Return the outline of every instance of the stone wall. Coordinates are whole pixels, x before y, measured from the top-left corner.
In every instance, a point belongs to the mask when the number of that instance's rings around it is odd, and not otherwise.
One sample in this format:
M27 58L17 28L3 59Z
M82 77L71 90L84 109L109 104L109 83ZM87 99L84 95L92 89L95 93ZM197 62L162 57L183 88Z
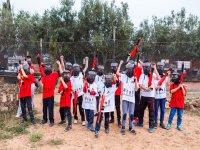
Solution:
M0 111L8 111L12 110L17 107L18 93L19 89L17 85L16 84L6 83L4 82L4 78L6 77L0 77Z

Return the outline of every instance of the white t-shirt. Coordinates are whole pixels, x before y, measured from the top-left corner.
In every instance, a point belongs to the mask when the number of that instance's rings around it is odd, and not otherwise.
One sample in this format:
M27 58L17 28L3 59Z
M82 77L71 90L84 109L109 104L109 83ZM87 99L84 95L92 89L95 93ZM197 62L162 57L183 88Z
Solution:
M99 96L99 93L102 91L100 90L104 87L104 83L105 79L103 74L102 76L96 75L95 80L96 85L97 83L97 92L96 96Z
M97 94L97 86L95 82L92 84L88 84L89 86L87 92L83 94L83 97L82 108L86 109L95 110L96 110L96 96L94 95L90 95L90 92L89 94L88 90L91 91L95 91Z
M78 92L78 97L83 95L83 76L81 72L79 75L79 76L76 77L72 76L71 76L70 80L72 84L72 88L73 90Z
M117 89L116 85L112 85L112 87L108 88L107 88L104 86L101 90L101 95L103 94L105 95L104 106L104 110L101 112L113 112L115 109L115 92ZM100 103L99 106L100 108ZM101 104L101 101L100 102Z
M118 79L121 81L122 87L122 100L123 100L135 103L135 87L134 76L130 78L126 75L125 74L121 74L120 78Z
M140 87L141 91L141 96L148 97L155 97L155 85L156 75L157 74L153 73L152 84L152 88L154 88L150 91L146 91L141 88ZM149 77L147 75L143 74L141 76L140 75L139 84L144 86L147 87L148 87L148 83Z
M169 77L166 77L162 84L160 89L155 90L155 99L161 99L166 98L166 89L168 78ZM157 85L159 81L160 80L155 80L155 86L157 86Z

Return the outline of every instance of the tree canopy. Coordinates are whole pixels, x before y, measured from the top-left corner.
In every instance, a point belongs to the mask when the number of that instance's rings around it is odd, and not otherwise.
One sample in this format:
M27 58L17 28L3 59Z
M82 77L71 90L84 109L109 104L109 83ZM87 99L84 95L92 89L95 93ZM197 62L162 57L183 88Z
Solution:
M197 16L187 13L183 7L178 13L173 11L167 16L160 18L153 16L151 21L147 20L143 21L137 29L131 21L128 12L129 7L127 3L123 3L119 6L116 5L114 0L110 3L99 0L82 0L82 3L80 11L73 10L74 0L60 0L60 7L56 8L52 8L45 11L41 17L39 14L31 14L28 12L22 10L16 14L13 11L10 4L10 0L4 2L0 8L0 51L12 55L16 53L25 55L26 51L29 50L33 56L40 51L40 38L43 42L43 53L47 52L51 54L55 57L62 54L69 60L73 62L81 62L83 57L86 55L92 56L98 52L98 58L102 64L115 60L125 59L134 46L140 36L142 35L142 41L140 47L142 49L143 57L155 60L165 59L176 60L199 60L200 56L200 21Z

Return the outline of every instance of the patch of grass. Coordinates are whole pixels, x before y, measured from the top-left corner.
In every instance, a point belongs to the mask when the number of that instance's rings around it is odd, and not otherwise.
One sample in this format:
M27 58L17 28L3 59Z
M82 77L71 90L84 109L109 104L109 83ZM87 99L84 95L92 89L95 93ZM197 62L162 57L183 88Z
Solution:
M8 132L10 132L16 135L25 134L29 132L26 130L27 125L17 124L19 125L17 125L13 127L7 127L4 129Z
M31 142L37 142L41 140L43 135L41 133L35 132L36 133L31 133L30 137L29 138Z
M52 145L62 145L63 144L63 140L59 139L53 139L47 142L49 143L47 144Z
M1 133L0 136L0 140L12 139L13 137L13 135L6 133Z

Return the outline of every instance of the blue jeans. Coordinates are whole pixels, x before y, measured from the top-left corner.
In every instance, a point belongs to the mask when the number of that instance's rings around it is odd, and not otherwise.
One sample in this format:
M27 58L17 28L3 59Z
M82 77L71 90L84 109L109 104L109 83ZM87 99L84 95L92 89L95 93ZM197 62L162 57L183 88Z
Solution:
M88 123L88 125L92 125L94 120L94 110L86 109L85 108L86 118L86 119Z
M183 109L181 108L176 108L172 107L170 111L170 113L168 121L169 124L172 124L173 118L176 112L177 109L177 117L178 115L177 120L177 126L180 126L182 122L182 117Z
M125 129L126 121L127 114L129 113L129 129L132 129L132 125L133 123L132 122L134 118L134 113L135 103L124 100L122 102L122 111L123 115L122 120L122 128Z
M160 106L160 124L163 123L164 119L165 109L166 98L162 98L164 99L155 99L154 104L154 120L156 124L158 119L158 114L159 108Z
M103 114L102 112L100 116L98 113L98 116L96 122L95 131L99 131L101 126L101 123L103 119ZM104 125L105 129L109 129L109 112L105 112L104 115L105 119L104 123L106 123ZM98 118L99 119L99 123L98 120ZM99 118L100 117L100 120Z

